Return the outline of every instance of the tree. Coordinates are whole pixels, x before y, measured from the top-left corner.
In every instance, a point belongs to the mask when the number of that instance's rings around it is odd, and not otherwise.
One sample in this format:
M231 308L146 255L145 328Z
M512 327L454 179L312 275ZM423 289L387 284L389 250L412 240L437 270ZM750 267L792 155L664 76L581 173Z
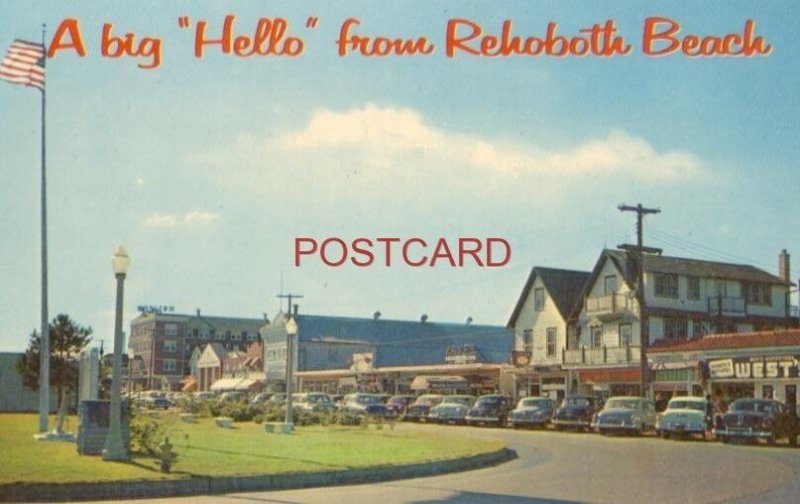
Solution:
M79 373L77 355L91 342L92 327L82 327L65 314L58 314L49 325L50 350L49 369L49 384L56 389L62 401L68 393L77 389ZM19 359L16 364L16 368L22 377L24 386L36 392L39 388L41 341L41 335L34 330L30 337L28 349Z

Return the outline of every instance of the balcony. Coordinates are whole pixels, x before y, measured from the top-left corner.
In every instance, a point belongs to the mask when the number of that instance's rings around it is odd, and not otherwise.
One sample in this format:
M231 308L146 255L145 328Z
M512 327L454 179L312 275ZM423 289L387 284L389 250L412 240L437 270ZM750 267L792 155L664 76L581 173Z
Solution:
M744 299L740 297L733 297L713 296L708 298L708 313L711 315L734 316L744 316L747 314L746 305Z
M640 346L634 346L610 347L604 346L602 347L582 347L579 349L564 351L563 364L566 367L599 366L609 366L622 365L640 362Z
M584 305L585 313L589 316L596 317L602 320L607 320L619 317L626 313L631 313L633 310L633 299L625 294L615 293L606 295L589 297L585 298Z

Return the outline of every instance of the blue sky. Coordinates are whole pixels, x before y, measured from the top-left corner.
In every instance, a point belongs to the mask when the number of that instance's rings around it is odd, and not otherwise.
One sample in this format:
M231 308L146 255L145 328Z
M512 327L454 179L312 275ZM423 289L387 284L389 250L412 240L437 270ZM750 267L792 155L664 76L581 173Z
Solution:
M379 309L387 319L415 319L425 312L432 321L461 321L469 315L480 324L505 324L532 265L590 270L603 247L635 240L634 215L616 210L622 202L661 208L660 214L646 218L645 242L671 255L753 264L775 274L778 254L784 248L794 255L794 278L800 273L800 239L797 231L800 85L795 2L454 2L187 2L62 2L10 0L0 4L0 52L16 37L39 40L43 21L49 37L66 17L78 19L88 54L83 59L65 50L47 62L49 281L50 316L65 312L110 343L113 327L114 283L109 256L122 243L133 258L125 292L125 327L140 304L173 305L178 312L252 317L279 311L279 291L303 294L300 309L308 313L367 316ZM0 81L0 230L0 351L22 350L39 320L39 92ZM318 261L293 267L293 239L298 236L357 238L499 236L512 243L512 262L505 268L321 267ZM629 56L612 58L445 58L443 40L448 19L467 18L495 35L509 18L517 35L542 35L551 20L565 36L610 19L634 49ZM681 23L682 34L719 35L741 31L749 18L774 49L768 57L728 58L645 57L640 51L644 19L661 15ZM236 34L252 34L259 17L287 19L290 33L305 40L305 54L296 58L223 56L211 48L203 59L193 57L194 22L207 20L210 35L219 32L226 14L236 14ZM347 17L360 18L359 35L430 39L437 51L429 57L367 58L335 54L339 28ZM161 67L142 71L134 59L100 57L102 24L113 23L115 32L162 39ZM190 16L191 29L178 28L179 16ZM309 15L319 18L316 29L304 27Z

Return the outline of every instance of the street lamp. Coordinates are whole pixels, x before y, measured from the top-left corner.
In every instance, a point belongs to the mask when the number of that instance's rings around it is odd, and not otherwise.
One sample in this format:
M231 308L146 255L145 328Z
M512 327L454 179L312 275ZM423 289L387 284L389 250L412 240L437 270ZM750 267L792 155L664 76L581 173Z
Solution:
M123 285L130 263L130 259L123 247L119 246L111 260L116 280L116 299L113 366L112 375L110 409L109 430L102 455L103 460L121 461L129 459L129 450L127 445L123 442L121 430L121 393L122 341L123 291Z
M297 333L298 327L293 317L291 317L286 324L287 340L286 373L286 406L285 425L284 432L290 432L293 428L292 408L293 378L293 348L294 344L293 340Z

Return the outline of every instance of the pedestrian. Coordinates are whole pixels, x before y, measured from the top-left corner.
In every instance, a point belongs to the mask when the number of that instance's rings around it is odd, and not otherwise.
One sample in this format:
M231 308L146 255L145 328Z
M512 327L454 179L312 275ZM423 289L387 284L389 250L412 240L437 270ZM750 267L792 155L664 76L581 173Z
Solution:
M706 398L705 410L706 420L706 439L711 439L712 433L714 413L714 407L711 399L711 395L707 393Z

